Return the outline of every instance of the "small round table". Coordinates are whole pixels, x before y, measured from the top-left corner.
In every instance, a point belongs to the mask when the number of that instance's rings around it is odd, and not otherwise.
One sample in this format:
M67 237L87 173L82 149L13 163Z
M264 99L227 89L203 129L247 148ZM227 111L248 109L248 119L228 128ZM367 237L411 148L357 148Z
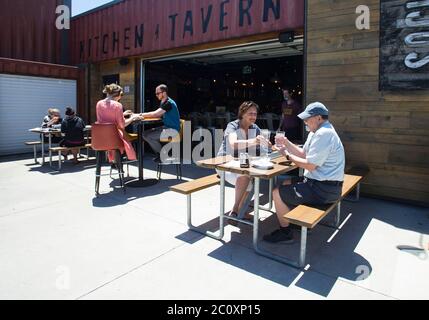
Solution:
M138 165L139 175L138 179L127 182L125 186L132 188L140 188L153 186L157 184L159 180L153 179L144 179L144 173L143 175L144 165L143 160L144 154L143 137L144 129L144 125L149 123L152 124L162 123L162 119L149 119L139 120L141 121L136 121L137 126L138 142L138 148L137 152L138 156Z

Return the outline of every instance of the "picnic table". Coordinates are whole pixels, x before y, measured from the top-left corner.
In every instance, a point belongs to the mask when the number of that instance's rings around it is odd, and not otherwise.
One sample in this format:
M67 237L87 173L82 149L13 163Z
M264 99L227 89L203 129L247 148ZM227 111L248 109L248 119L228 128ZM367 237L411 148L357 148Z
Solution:
M253 226L253 245L255 252L261 255L274 260L293 265L295 264L294 262L282 257L277 256L260 248L258 244L259 232L259 218L260 210L271 210L272 206L272 202L271 191L274 178L298 168L295 164L287 160L284 156L280 156L271 160L273 164L273 169L260 169L250 166L250 168L240 168L238 161L229 156L223 156L200 161L196 164L201 167L218 170L220 177L220 213L219 217L220 225L219 235L210 234L209 232L205 233L207 235L219 240L223 239L224 233L224 219L235 219L225 215L225 173L230 172L248 176L254 180L254 209L253 224L239 219L239 221ZM261 180L270 180L269 209L260 206L260 184ZM306 239L301 240L306 242Z
M42 165L46 164L45 163L45 150L44 145L45 147L44 137L48 137L49 162L50 166L52 166L52 154L51 150L52 146L52 136L60 136L62 135L61 130L60 128L42 128L38 127L38 128L29 129L30 132L40 134L41 148ZM87 125L84 130L84 132L86 132L87 137L86 135L87 143L89 139L88 135L91 130L91 126Z

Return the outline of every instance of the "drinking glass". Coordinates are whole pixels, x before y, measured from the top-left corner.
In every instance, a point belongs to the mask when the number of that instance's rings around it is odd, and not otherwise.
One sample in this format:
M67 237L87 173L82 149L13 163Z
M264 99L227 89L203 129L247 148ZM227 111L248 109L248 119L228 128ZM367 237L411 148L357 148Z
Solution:
M261 134L264 138L266 140L261 146L261 153L262 157L264 160L268 160L269 149L269 145L268 143L270 140L271 133L270 130L268 130L264 129L266 130L261 130Z
M277 148L281 148L282 146L277 144L277 139L280 138L285 138L285 132L283 131L278 131L276 134L276 146Z

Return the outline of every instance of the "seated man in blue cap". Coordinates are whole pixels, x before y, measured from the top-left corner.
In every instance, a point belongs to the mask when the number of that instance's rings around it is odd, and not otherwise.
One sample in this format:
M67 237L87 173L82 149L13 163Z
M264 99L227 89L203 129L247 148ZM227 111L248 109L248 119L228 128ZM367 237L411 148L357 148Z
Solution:
M304 169L304 177L295 182L288 180L272 192L280 228L272 233L264 236L264 240L271 243L292 243L294 239L292 231L288 221L283 216L300 204L319 205L334 203L340 198L344 179L345 161L344 147L337 133L329 120L329 111L322 103L316 102L307 106L306 110L297 116L303 120L309 133L307 140L303 148L298 147L285 138L276 138L276 145L280 146L280 152L284 154L286 158L294 163L300 168Z

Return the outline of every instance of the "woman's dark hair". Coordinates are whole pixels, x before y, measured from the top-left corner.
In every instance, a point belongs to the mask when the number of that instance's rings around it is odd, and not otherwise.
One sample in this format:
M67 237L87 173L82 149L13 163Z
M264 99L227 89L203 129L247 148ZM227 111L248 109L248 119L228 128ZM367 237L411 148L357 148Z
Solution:
M243 115L251 108L253 107L256 108L256 109L259 114L259 105L252 101L245 101L247 102L243 102L241 106L239 107L238 116L239 120L241 120L243 119Z
M65 113L67 116L71 116L75 115L75 110L73 108L69 107L67 107Z

